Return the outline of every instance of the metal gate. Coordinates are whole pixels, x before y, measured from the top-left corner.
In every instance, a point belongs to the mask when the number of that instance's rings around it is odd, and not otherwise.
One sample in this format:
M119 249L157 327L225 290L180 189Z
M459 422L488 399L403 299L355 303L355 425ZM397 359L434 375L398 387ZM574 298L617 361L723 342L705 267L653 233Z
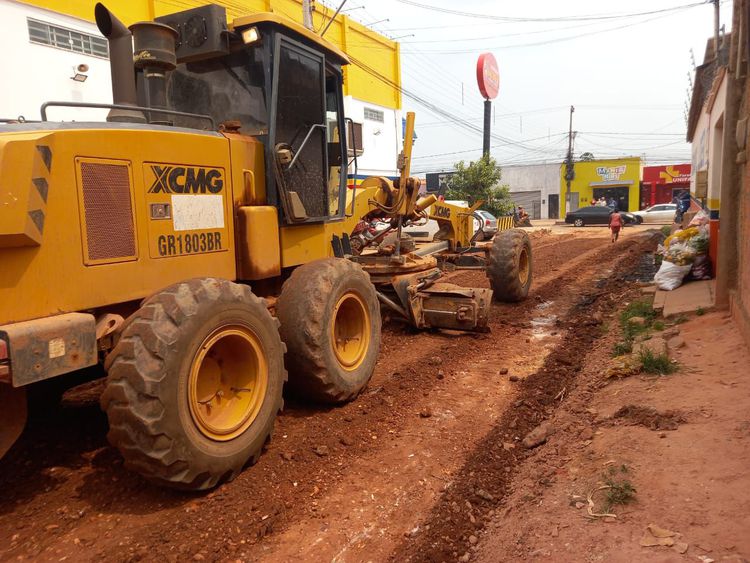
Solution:
M511 198L517 206L523 206L532 220L536 220L541 219L541 190L512 192L510 194Z

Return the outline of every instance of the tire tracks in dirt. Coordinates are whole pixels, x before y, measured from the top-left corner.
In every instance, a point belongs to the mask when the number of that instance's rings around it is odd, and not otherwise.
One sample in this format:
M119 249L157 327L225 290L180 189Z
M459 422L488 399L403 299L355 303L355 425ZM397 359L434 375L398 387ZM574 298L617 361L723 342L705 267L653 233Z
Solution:
M9 494L0 503L0 539L7 548L0 550L2 558L26 555L48 558L74 555L79 560L106 558L125 561L147 558L184 559L197 556L212 559L264 557L276 551L276 539L306 521L316 523L318 532L344 520L332 521L330 507L337 505L341 513L348 511L341 499L358 493L348 483L384 481L380 466L405 444L425 434L424 448L437 460L453 436L468 435L447 454L450 462L422 487L429 492L408 504L409 521L419 517L419 511L429 510L473 446L512 398L513 391L507 383L487 385L483 373L495 374L498 362L505 362L522 375L533 372L535 344L531 321L539 303L575 297L575 290L564 291L577 280L585 281L580 271L608 245L600 239L586 238L535 249L536 280L531 299L519 305L493 305L492 335L417 333L410 328L391 324L384 330L384 345L374 379L359 399L343 407L328 409L293 404L279 417L274 440L258 464L208 495L189 495L158 489L122 469L119 457L105 442L101 414L83 410L66 430L83 434L57 443L40 428L25 439L25 444L0 470L0 483ZM482 413L477 412L482 384L495 392ZM468 424L466 412L487 416L487 425ZM483 274L469 272L471 284L487 284ZM383 545L393 547L403 529L397 528ZM508 351L526 350L513 363ZM309 529L296 537L302 542L311 538ZM429 363L439 352L443 361L439 366ZM456 402L452 418L443 406ZM431 408L431 417L418 416L423 408ZM405 501L417 489L403 488ZM423 427L429 424L436 426L426 434ZM272 541L262 539L273 532ZM443 429L437 421L448 421ZM483 354L485 362L474 361ZM443 369L443 380L436 376Z
M633 240L630 252L619 258L612 272L583 294L562 321L566 329L565 346L556 347L546 358L539 369L520 383L517 397L512 408L504 412L488 434L476 444L459 472L427 516L420 524L421 533L405 538L391 554L390 561L434 562L459 559L468 561L471 547L476 541L475 534L500 510L515 468L524 460L534 455L534 451L522 449L520 439L550 416L572 387L576 385L576 378L591 345L601 334L601 315L616 306L616 291L626 272L637 265L641 248L655 246L656 242L654 236L644 235L639 242ZM601 254L612 256L612 249Z

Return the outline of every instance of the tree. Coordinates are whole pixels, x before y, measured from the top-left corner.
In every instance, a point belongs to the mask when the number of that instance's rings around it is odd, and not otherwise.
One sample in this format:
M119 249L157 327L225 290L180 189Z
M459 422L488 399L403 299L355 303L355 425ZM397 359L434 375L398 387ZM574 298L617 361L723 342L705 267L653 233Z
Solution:
M446 199L465 200L471 205L480 200L484 201L482 208L497 216L504 215L512 212L514 205L510 197L509 186L499 184L502 176L501 171L493 157L483 157L478 160L469 162L468 166L463 160L454 165L456 170L448 180L448 188L445 195Z

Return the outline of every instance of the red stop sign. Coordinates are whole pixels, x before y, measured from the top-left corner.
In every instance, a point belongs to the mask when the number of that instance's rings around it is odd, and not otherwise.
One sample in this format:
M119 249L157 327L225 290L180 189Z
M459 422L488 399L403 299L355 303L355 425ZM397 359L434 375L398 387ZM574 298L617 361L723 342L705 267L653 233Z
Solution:
M492 99L497 96L499 89L499 72L497 62L494 56L490 53L483 53L478 58L476 71L477 75L477 80L480 92L485 99Z

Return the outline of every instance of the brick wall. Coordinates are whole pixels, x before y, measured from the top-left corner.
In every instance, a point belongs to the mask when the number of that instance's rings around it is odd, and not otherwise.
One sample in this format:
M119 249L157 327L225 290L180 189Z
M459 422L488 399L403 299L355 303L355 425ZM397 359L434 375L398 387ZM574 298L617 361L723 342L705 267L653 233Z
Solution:
M743 335L746 342L750 345L750 163L745 163L741 168L741 182L740 195L738 203L739 218L738 231L738 266L736 281L737 286L732 293L731 302L732 314ZM747 109L750 98L750 82L748 80L743 98L743 108L740 113L740 117L748 115ZM746 152L750 147L746 147Z

